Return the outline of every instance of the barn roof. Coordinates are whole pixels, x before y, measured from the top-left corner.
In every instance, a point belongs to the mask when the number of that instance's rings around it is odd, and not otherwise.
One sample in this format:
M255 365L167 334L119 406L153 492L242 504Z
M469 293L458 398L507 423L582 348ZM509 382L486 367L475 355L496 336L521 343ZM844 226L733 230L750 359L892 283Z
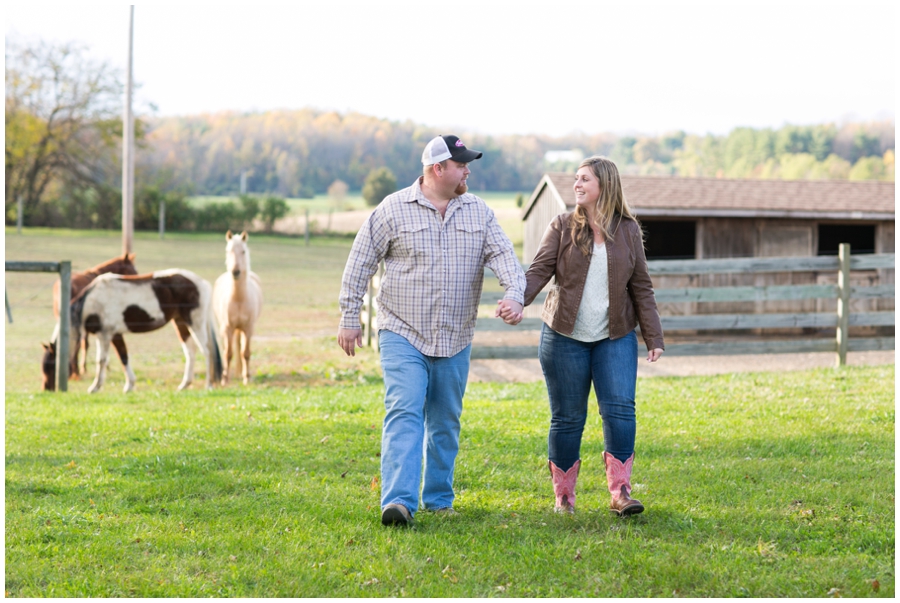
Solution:
M895 220L895 182L826 180L763 180L621 175L623 187L628 202L638 216L705 217L757 217L858 220ZM569 211L574 207L573 174L553 172L544 175L524 208L522 219L526 219L534 203L545 188Z

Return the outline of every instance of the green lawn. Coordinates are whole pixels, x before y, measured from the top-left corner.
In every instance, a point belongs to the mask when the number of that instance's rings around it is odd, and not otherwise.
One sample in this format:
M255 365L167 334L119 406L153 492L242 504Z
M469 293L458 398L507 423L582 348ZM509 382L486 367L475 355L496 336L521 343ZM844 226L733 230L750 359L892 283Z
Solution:
M378 492L381 385L256 388L181 393L150 387L126 397L111 389L96 396L6 393L6 591L8 596L473 597L799 597L894 596L894 439L893 366L792 373L640 380L635 493L647 507L646 513L623 521L607 513L599 419L592 415L587 427L576 516L555 515L546 463L547 406L542 385L473 384L468 390L455 483L459 516L449 518L420 513L412 530L380 526Z
M266 302L253 347L253 385L175 393L185 362L172 328L126 338L138 382L136 393L122 395L122 368L114 357L103 392L87 396L89 380L71 381L68 394L39 394L40 345L54 329L50 298L53 274L7 273L5 282L15 321L5 326L5 580L9 596L452 596L457 597L894 596L894 366L787 373L639 380L635 494L647 507L645 514L623 521L608 515L599 418L588 420L576 517L554 515L546 458L547 404L543 384L473 384L468 389L456 478L458 518L419 514L414 530L386 529L377 520L382 385L376 354L367 347L348 359L336 345L339 283L351 239L313 237L308 247L302 239L251 234L252 267L262 278ZM78 271L120 253L119 232L6 228L6 260L71 260ZM224 269L224 234L136 234L134 247L140 272L177 266L190 269L212 282Z

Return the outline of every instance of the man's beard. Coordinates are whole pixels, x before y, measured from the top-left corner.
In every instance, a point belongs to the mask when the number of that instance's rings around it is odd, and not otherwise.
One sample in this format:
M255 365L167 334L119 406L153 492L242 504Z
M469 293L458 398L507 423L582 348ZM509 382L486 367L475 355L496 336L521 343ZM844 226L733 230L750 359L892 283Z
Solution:
M464 181L458 185L454 191L454 193L458 196L459 196L466 193L468 189L467 185Z

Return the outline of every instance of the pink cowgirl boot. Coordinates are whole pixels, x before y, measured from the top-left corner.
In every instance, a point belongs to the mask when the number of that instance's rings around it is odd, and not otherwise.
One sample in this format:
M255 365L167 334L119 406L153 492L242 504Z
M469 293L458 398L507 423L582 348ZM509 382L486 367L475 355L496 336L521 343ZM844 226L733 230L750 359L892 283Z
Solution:
M574 514L576 497L575 492L577 477L580 466L580 460L578 460L568 471L564 472L555 465L552 461L548 461L556 500L555 507L555 512L565 512L570 514Z
M610 510L620 516L627 516L644 512L644 507L640 501L631 498L631 477L634 454L623 463L608 453L604 452L608 485L612 498Z

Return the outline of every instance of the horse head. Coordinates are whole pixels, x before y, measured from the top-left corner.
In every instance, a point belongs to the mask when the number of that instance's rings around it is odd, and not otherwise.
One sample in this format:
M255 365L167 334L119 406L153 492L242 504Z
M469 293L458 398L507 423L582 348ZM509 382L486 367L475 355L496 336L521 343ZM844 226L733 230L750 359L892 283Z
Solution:
M44 350L42 361L42 391L55 391L56 363L56 358L55 343L41 343Z
M231 229L226 232L226 270L232 274L234 280L239 280L242 275L248 275L250 272L250 257L249 248L246 243L248 239L248 233L244 230L239 237L232 234Z
M41 343L44 353L42 360L42 386L44 391L54 391L56 386L55 380L56 374L56 359L57 343L59 339L59 324L57 321L49 343ZM83 302L80 295L70 306L71 317L69 343L69 376L77 374L72 361L81 342L82 332L80 321L80 307Z
M110 272L123 275L134 275L139 274L134 264L135 253L124 253L121 258L117 258L109 265L112 269L108 271Z
M134 263L135 253L123 253L122 257L115 257L94 267L86 272L96 275L111 273L125 275L135 275L138 273Z

